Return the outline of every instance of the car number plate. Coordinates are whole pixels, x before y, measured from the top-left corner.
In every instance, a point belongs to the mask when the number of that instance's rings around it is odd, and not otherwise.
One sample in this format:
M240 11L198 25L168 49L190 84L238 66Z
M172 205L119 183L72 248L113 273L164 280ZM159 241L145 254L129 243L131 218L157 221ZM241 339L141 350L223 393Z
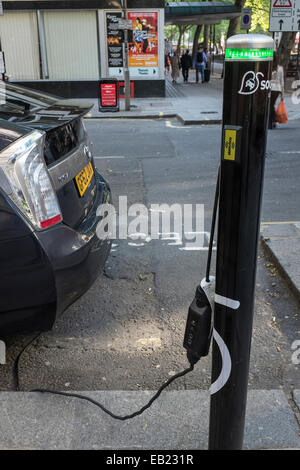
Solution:
M83 196L93 176L94 172L91 162L87 165L87 166L80 171L75 178L79 193L81 197Z

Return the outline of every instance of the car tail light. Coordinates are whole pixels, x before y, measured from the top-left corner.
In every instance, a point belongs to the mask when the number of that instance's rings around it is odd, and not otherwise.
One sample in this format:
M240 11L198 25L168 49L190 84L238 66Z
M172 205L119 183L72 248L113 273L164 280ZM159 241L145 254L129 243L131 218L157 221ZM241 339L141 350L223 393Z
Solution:
M22 213L26 215L37 229L45 229L62 221L62 217L58 201L45 162L43 155L45 134L38 131L35 131L23 137L10 146L5 148L0 154L0 166L3 170L8 180L11 190L9 196Z

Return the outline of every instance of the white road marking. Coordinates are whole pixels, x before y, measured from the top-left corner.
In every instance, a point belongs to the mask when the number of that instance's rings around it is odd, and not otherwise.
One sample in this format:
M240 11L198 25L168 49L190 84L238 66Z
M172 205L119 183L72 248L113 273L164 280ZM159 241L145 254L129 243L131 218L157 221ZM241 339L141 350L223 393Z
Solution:
M182 126L177 126L173 125L173 123L171 121L167 120L165 121L166 127L177 129L182 129L186 130L191 129L191 126L186 126L180 125Z
M92 158L97 159L123 159L126 157L124 156L95 156Z
M300 222L300 221L275 221L271 222L262 222L261 225L278 225L295 224L299 224Z
M192 243L187 239L188 246L181 246L185 244L185 239L183 239L179 233L175 232L158 232L159 238L155 238L153 239L148 235L144 233L134 233L127 235L132 241L136 241L139 239L148 243L154 240L159 240L163 242L167 242L167 246L178 246L179 250L184 251L208 251L210 246L197 246L193 245L189 246ZM184 232L185 235L193 235L202 234L209 238L210 234L209 232L202 232L194 231L192 232ZM128 243L128 245L133 247L136 246L143 246L143 244ZM217 250L216 242L214 241L213 251ZM162 244L165 245L165 243Z
M278 153L289 154L300 154L300 151L296 150L294 151L281 151Z
M138 233L133 233L128 235L128 237L132 240L136 240L140 239L146 241L147 243L151 241L151 237L148 235L144 233L140 233L136 232Z
M172 243L168 243L168 246L181 245L182 245L182 240L180 234L176 232L171 232L169 233L160 233L162 242L163 241L169 241Z
M209 249L209 247L181 247L183 248L179 248L179 250L184 251L208 251ZM215 247L211 248L215 251L217 248Z

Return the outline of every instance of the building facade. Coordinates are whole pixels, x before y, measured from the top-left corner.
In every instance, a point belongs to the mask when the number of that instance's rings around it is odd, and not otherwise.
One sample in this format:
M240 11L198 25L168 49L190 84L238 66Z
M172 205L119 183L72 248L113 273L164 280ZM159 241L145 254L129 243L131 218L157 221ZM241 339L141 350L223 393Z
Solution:
M2 50L5 56L6 73L10 81L65 97L98 97L99 79L115 77L122 80L123 76L123 31L118 28L118 21L122 16L122 0L18 0L3 0L3 16L0 16L0 37ZM157 97L165 95L164 65L164 0L128 0L128 19L132 21L132 32L129 36L129 57L130 77L134 85L134 93L136 97Z

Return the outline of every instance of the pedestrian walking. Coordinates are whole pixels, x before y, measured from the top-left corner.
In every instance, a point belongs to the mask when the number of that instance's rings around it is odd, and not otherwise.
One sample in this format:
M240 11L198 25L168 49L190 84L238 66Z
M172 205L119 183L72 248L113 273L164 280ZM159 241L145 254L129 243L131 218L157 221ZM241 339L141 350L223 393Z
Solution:
M165 53L165 74L167 75L169 73L170 67L170 55L169 53Z
M175 52L170 58L171 65L171 69L172 83L176 83L177 79L179 78L180 64L179 56L177 52Z
M181 66L184 82L188 82L189 70L192 66L192 59L189 53L189 50L186 50L185 54L182 55L181 60Z
M274 52L273 64L271 84L271 96L270 107L269 120L269 124L268 128L271 129L276 128L276 124L275 107L278 96L282 101L284 97L284 70L280 63L278 53Z
M199 81L199 74L201 75L202 83L204 83L205 79L204 73L205 65L207 62L207 57L205 53L201 47L199 45L198 50L198 51L196 55L195 65L196 69L196 83L200 82Z

